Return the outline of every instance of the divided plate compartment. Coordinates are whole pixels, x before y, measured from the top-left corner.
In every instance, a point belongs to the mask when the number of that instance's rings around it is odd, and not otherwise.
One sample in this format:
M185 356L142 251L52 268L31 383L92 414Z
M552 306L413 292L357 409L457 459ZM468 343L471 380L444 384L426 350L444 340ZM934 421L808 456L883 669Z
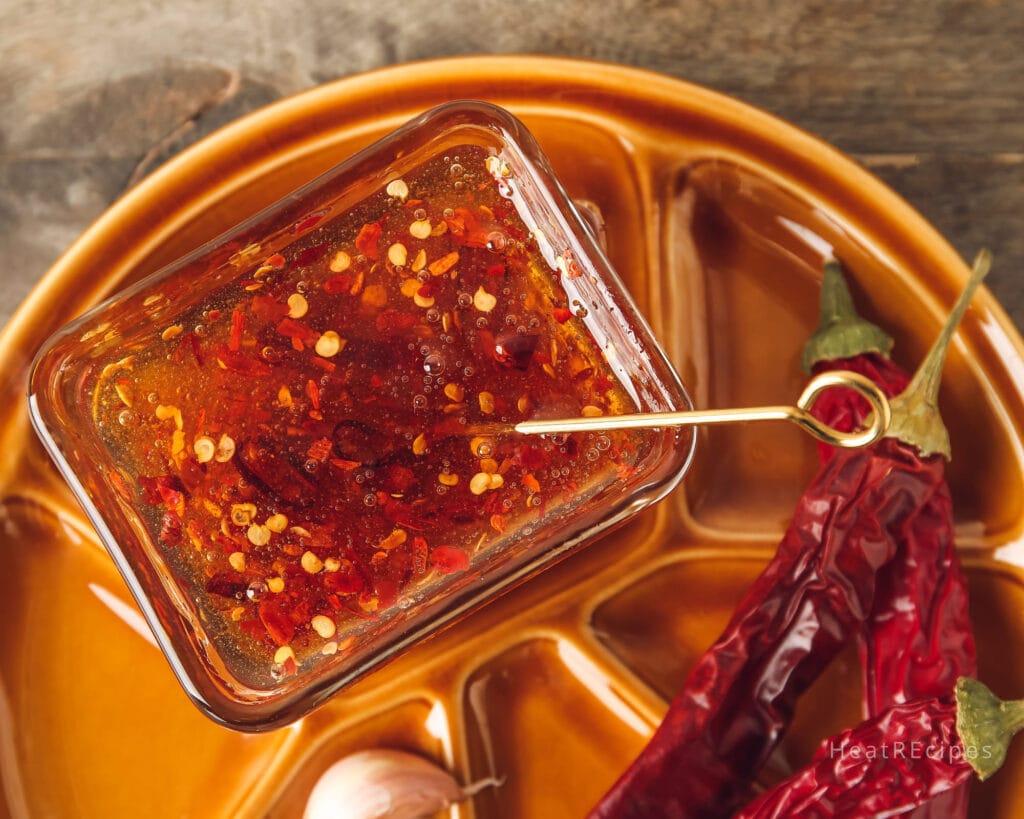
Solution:
M115 570L34 440L24 440L0 505L4 553L14 592L0 597L5 636L0 643L0 683L5 694L3 775L8 813L128 816L153 797L153 772L171 786L151 815L301 817L309 790L323 770L349 752L377 747L409 749L448 767L464 785L490 776L504 781L445 813L453 819L584 815L644 745L696 659L714 640L747 587L768 560L816 463L815 442L782 423L701 430L692 472L672 495L596 542L349 688L299 723L264 735L241 735L214 725L192 707L150 639ZM962 270L913 269L927 254L896 226L862 206L839 181L851 168L815 177L820 194L810 194L780 153L752 154L758 138L715 123L693 129L708 95L676 82L678 118L657 127L625 96L633 71L605 76L610 96L561 108L544 97L546 70L489 98L510 108L534 132L571 197L593 201L605 218L608 254L700 408L788 403L802 390L799 351L816 324L821 262L833 252L847 264L858 308L896 336L895 358L910 369L921 359L964 277ZM1004 648L1024 641L1022 401L1012 375L1024 366L1019 343L989 299L971 310L949 356L941 401L955 453L949 472L957 518L957 535L970 581L982 676L1000 696L1024 696L1024 655ZM104 291L122 286L129 266L141 275L235 222L417 112L396 109L324 120L317 139L287 131L299 108L279 108L275 151L226 168L220 184L188 190L195 197L135 247L113 247ZM859 720L860 670L851 646L801 701L795 725L761 779L768 785L805 763L823 737ZM1015 745L1001 773L972 791L972 817L1012 817L1024 812L1024 749ZM481 94L463 61L435 96ZM4 418L4 435L25 422L19 406ZM342 81L330 99L345 99ZM501 60L486 62L495 77Z

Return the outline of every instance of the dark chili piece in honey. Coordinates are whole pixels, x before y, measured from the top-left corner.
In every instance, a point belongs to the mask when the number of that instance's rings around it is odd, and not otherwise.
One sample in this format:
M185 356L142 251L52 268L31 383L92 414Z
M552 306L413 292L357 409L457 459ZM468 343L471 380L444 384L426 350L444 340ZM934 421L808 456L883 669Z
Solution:
M878 573L874 608L861 631L859 645L864 675L864 713L873 718L891 706L922 697L940 697L952 690L958 677L977 674L975 643L970 617L968 586L955 548L951 497L945 480L940 480L926 506L904 531L895 559ZM820 327L805 349L804 366L815 374L830 370L853 370L870 377L890 398L903 392L911 377L886 356L893 342L882 330L858 316L838 262L830 261L824 267ZM851 390L834 389L824 392L811 410L816 417L837 429L852 430L862 425L869 408L863 399ZM969 787L965 785L946 792L910 814L915 819L962 819L967 815ZM823 464L836 451L826 445L818 448ZM944 452L929 457L939 463Z
M983 781L1002 765L1010 739L1024 726L1024 701L1001 702L980 681L962 677L951 694L936 698L923 698L895 705L857 726L824 741L808 766L765 793L735 815L734 819L831 819L873 819L879 816L902 816L952 790L961 790L976 776Z
M932 515L931 501L943 483L943 460L930 455L949 442L935 407L945 349L969 299L987 271L987 258L980 264L912 385L894 403L890 436L867 450L838 451L819 471L803 495L773 560L753 584L718 641L701 658L644 751L591 812L591 819L654 817L689 819L729 816L739 806L757 775L789 727L797 701L874 610L877 572L896 556L897 545L922 515Z

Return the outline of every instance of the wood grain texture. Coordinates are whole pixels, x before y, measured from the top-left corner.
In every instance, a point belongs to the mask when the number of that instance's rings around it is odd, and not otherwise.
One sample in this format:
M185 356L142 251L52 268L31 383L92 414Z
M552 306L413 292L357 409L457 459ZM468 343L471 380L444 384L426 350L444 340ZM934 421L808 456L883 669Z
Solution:
M349 0L177 0L0 0L0 296L0 324L62 250L127 187L168 157L226 122L283 95L359 71L397 62L469 53L541 53L609 60L657 70L723 91L782 116L855 156L914 204L966 257L985 244L997 255L991 286L1020 327L1024 327L1024 4L1021 0L739 0L721 4L698 0L629 0L507 3L494 0L378 0L371 4Z

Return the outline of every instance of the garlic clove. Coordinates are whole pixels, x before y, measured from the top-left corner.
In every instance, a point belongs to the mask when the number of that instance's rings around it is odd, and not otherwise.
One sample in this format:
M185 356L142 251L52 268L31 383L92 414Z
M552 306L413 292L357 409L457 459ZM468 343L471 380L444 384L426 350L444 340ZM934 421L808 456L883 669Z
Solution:
M326 770L311 791L303 819L419 819L432 816L467 795L455 779L446 770L415 754L394 750L360 751L342 759Z

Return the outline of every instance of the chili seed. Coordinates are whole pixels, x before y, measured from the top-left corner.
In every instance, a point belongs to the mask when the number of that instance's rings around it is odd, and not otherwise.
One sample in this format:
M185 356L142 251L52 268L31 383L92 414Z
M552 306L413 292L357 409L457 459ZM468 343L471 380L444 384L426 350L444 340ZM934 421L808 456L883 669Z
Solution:
M293 406L293 398L289 388L286 386L282 386L278 393L278 404L283 408L288 408Z
M180 325L173 325L166 328L161 334L161 339L166 341L172 339L181 334L184 328Z
M425 250L420 249L414 259L411 265L411 270L417 273L424 269L426 265L426 260L427 258Z
M321 655L328 656L336 654L338 650L338 643L334 641L331 641L324 644L321 648Z
M278 513L268 518L265 523L266 527L272 532L279 533L283 532L288 526L288 518L283 514Z
M329 330L320 336L315 345L315 350L316 354L324 358L330 358L337 354L344 346L344 340L341 339L336 332Z
M324 560L324 569L328 572L337 572L341 566L339 558L329 557Z
M423 296L418 292L413 296L413 300L416 306L423 308L431 308L435 303L435 298L431 296Z
M473 297L473 303L475 308L482 312L488 313L492 311L496 305L497 301L496 297L486 291L481 284Z
M410 298L414 297L422 286L422 285L416 278L409 278L404 280L401 286L401 293L405 296Z
M432 229L432 227L428 219L413 221L409 228L409 232L414 238L421 239L425 239L429 237Z
M469 488L473 495L480 495L491 488L491 475L485 472L478 472L470 480Z
M395 267L402 267L406 264L407 258L407 250L404 244L400 243L393 243L388 250L388 259Z
M498 471L498 462L492 458L484 458L479 461L479 466L482 471L490 474Z
M115 386L115 392L124 405L130 408L133 404L133 396L130 387L124 384L117 383Z
M457 485L459 481L459 478L457 474L449 473L440 473L438 476L438 480L442 485L450 487Z
M235 442L230 436L223 434L219 440L217 446L215 456L216 461L222 463L229 461L234 455L236 447Z
M409 190L407 184L400 178L391 181L386 188L386 193L390 196L398 198L404 202L407 198L409 194Z
M274 662L278 665L282 665L289 660L295 661L295 655L293 649L289 646L281 646L276 651L274 657Z
M585 417L596 417L604 414L603 410L599 407L594 405L585 405L581 410L581 414Z
M407 532L401 529L394 529L379 545L380 550L388 551L405 543L408 537Z
M481 412L485 414L492 414L495 410L495 402L494 395L490 392L484 391L479 394L478 399Z
M288 317L295 319L305 316L308 311L308 303L306 298L300 293L294 293L287 298L288 312Z
M253 545L260 546L266 545L270 541L271 535L271 530L266 526L258 524L251 524L247 530L247 538Z
M424 434L420 433L414 440L412 444L412 451L416 456L423 455L427 449L427 442Z
M257 512L257 507L251 503L232 504L230 516L232 523L238 526L247 526L251 523Z
M283 592L285 585L284 579L280 577L271 577L266 580L267 588L273 593L277 594Z
M317 555L310 551L307 551L302 554L300 561L302 567L307 573L314 574L319 573L323 568L323 563Z
M239 622L245 613L245 608L241 606L237 606L232 609L230 614L232 621Z
M445 395L453 402L461 402L464 398L464 389L460 386L454 383L449 383L445 385L444 390Z
M349 268L351 263L351 259L348 253L342 250L337 252L331 261L329 267L332 272L339 273L343 272Z
M320 637L327 639L333 637L336 632L336 626L334 621L330 618L324 615L315 615L311 621L311 625Z
M237 551L230 554L228 558L228 562L233 569L238 572L244 572L246 567L246 559L244 553Z
M155 410L156 417L160 420L174 419L177 430L183 429L183 421L181 412L179 408L173 405L158 405Z
M207 463L214 459L216 452L216 444L211 438L204 436L195 440L193 448L196 456L199 463Z

